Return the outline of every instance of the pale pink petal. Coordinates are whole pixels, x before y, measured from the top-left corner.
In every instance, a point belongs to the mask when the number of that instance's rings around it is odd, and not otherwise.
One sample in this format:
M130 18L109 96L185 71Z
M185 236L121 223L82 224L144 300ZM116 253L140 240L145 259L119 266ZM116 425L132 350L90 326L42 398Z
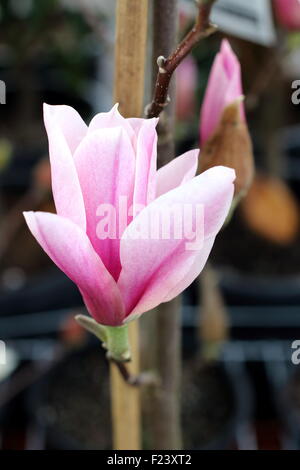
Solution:
M130 125L134 132L137 137L139 133L141 128L145 121L145 119L143 118L127 118L126 120Z
M70 146L70 142L68 143L62 129L64 127L64 133L66 129L63 125L62 113L65 115L65 111L54 111L53 106L44 105L44 119L49 141L49 151L51 166L51 174L53 195L56 207L57 213L62 216L68 218L80 226L84 231L86 226L86 221L84 204L81 190ZM67 112L73 114L69 109Z
M157 154L157 137L156 126L159 119L150 119L148 120L144 120L137 136L136 153L136 169L134 193L134 204L146 205L152 201L155 197L155 185Z
M73 154L76 149L81 141L87 133L87 126L77 111L73 108L69 106L63 105L48 105L44 104L45 108L47 109L48 116L47 123L50 119L55 122L60 129L65 138L68 145L72 154Z
M233 182L235 178L235 172L229 168L221 167L214 167L183 185L165 194L154 201L137 216L123 234L120 253L122 269L118 283L125 304L126 314L135 316L139 315L163 302L175 293L179 293L182 287L186 287L185 276L191 282L200 272L204 265L216 235L222 226L230 208L234 191ZM133 234L148 227L158 214L163 213L164 217L181 212L187 206L197 207L202 205L204 212L204 220L200 219L204 226L196 228L196 210L192 212L192 224L189 231L179 239L175 239L173 230L177 226L177 220L171 219L171 232L172 236L168 239L153 239L144 237L140 239L134 239ZM188 250L186 243L191 240L191 234L196 231L201 233L201 228L204 233L204 244L201 250Z
M203 246L202 248L194 258L195 259L191 258L191 263L185 266L185 272L183 276L180 280L166 295L163 302L167 302L178 296L181 293L196 279L203 269L206 263L212 249L215 240L215 236L211 236L204 239Z
M174 159L169 163L164 166L157 171L157 179L156 198L163 194L185 183L194 177L196 173L198 165L198 158L200 150L198 149L189 151L178 157Z
M173 299L183 292L198 276L203 269L209 256L215 240L215 236L210 236L204 240L202 249L197 252L187 252L191 254L180 256L177 252L176 257L173 261L173 256L170 257L170 262L160 266L158 275L160 279L161 285L159 285L155 282L149 282L145 293L141 299L129 315L125 317L124 322L127 323L137 318L142 314L150 310L161 303L167 302Z
M123 221L119 219L119 209L125 201L130 208L133 201L135 166L135 157L131 143L127 133L120 127L100 129L91 133L82 141L75 154L74 158L85 204L87 223L87 233L95 250L99 255L106 267L116 280L121 269L119 257L120 238L129 221L127 215ZM106 239L103 233L103 222L108 216L109 220L108 234ZM111 232L114 216L116 221L115 233Z
M121 324L124 313L124 309L118 288L114 280L108 272L100 259L95 252L86 234L75 224L69 220L54 214L39 212L26 212L24 215L29 228L36 239L48 255L53 261L71 280L77 284L84 298L87 302L87 306L91 315L100 323L114 326Z
M132 142L135 142L135 134L132 128L127 119L126 119L119 113L118 108L118 103L108 112L104 112L96 114L90 123L88 133L93 132L100 129L118 127L122 127L126 131Z

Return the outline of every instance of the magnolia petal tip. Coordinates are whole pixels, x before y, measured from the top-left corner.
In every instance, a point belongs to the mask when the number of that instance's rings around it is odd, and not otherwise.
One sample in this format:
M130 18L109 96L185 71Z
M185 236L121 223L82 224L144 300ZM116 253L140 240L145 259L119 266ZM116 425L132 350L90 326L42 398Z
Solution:
M34 216L34 211L23 211L22 214L25 219L25 220L28 224L31 218L32 219Z

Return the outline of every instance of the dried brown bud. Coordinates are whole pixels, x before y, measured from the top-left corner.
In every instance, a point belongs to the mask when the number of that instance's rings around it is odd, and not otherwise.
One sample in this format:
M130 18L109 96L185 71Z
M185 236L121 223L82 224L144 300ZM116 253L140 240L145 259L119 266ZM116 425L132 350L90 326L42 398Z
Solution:
M214 134L205 144L201 152L200 157L199 168L201 173L214 166L220 165L232 168L236 171L235 192L235 196L241 197L246 194L253 180L254 172L254 161L252 144L247 125L242 118L240 111L240 100L236 100L225 108L222 115L221 120Z
M277 178L263 175L257 174L246 198L242 201L241 208L241 212L249 228L257 234L265 238L274 243L282 245L288 245L294 242L299 232L300 225L299 210L297 201L294 195L285 182Z

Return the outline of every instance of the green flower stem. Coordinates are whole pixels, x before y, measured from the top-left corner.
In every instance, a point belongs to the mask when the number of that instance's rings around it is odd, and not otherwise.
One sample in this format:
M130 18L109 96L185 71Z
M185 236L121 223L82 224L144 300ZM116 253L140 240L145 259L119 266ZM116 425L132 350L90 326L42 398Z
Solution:
M114 327L106 326L105 328L107 336L107 342L106 344L108 352L108 358L112 359L119 362L128 362L131 358L129 342L128 331L128 325L124 325L119 327Z
M96 336L103 343L103 347L107 350L107 354L108 358L118 362L125 362L130 361L131 357L130 350L128 334L128 326L126 325L115 327L105 326L98 323L92 318L84 315L77 315L75 318L78 323L84 328Z

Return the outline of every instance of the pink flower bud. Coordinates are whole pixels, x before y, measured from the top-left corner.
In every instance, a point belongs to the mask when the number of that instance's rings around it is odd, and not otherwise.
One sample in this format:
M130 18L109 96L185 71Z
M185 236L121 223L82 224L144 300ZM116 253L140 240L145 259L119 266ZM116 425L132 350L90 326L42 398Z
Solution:
M243 95L242 89L241 70L240 64L236 56L233 52L229 43L227 40L223 40L220 52L217 55L212 67L204 100L201 113L200 132L200 140L202 145L214 134L221 119L225 107L230 104ZM241 100L240 106L241 114L244 120L244 106Z
M279 24L285 28L289 30L300 30L300 0L274 0L275 11Z

